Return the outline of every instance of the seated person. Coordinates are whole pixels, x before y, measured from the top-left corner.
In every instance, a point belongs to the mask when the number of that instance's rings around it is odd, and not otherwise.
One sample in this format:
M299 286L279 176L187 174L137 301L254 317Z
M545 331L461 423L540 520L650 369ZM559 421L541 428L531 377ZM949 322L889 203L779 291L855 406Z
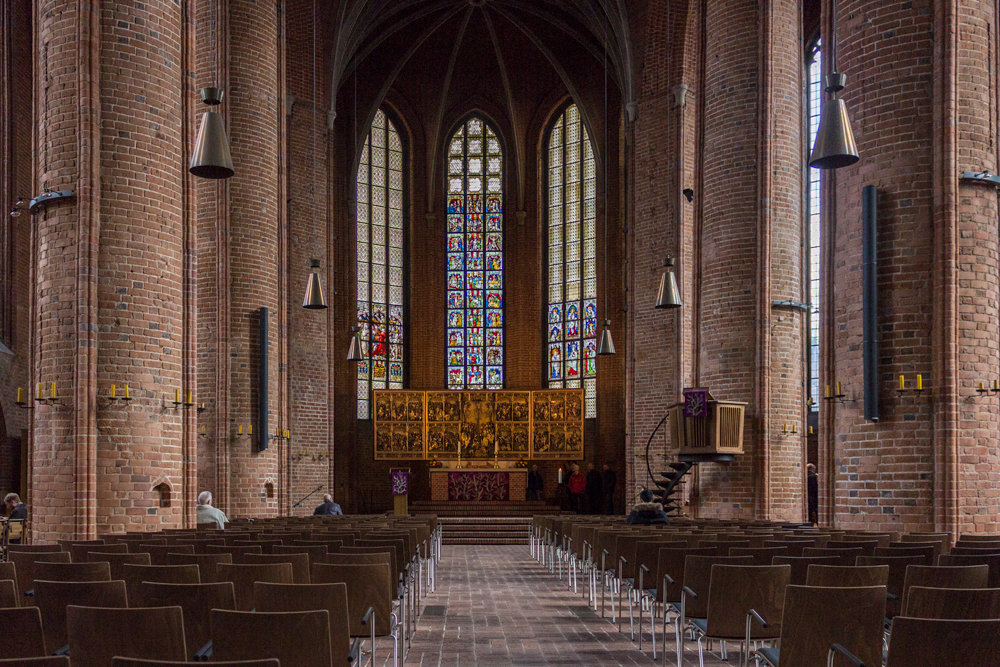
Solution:
M14 520L27 520L27 506L22 502L17 493L9 493L4 497L4 502L9 515L8 517L0 517L1 521Z
M654 498L652 491L648 489L643 489L640 494L640 503L636 504L627 519L627 523L631 525L642 525L669 524L669 519L663 508L662 504L653 502Z
M340 505L334 502L330 494L325 494L323 497L323 502L315 508L313 515L342 515L343 513Z
M228 519L224 513L216 508L212 507L212 494L208 491L203 491L198 495L196 513L196 520L197 524L216 524L220 529L224 529Z

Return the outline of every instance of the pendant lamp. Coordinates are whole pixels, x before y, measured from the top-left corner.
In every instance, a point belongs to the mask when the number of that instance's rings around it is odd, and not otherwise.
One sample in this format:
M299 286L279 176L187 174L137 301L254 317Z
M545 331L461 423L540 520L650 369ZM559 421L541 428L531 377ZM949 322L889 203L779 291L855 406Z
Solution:
M821 169L835 169L848 166L858 162L860 158L853 135L845 102L835 95L846 87L847 75L837 72L836 55L836 0L831 3L832 19L831 44L831 72L825 79L826 83L825 91L835 96L825 102L822 109L815 142L809 162L810 167Z
M608 230L608 174L610 163L610 158L608 148L608 115L607 60L607 32L602 20L602 28L604 28L604 52L603 56L604 78L604 129L605 133L603 173L604 177L604 277L604 313L606 318L608 313L608 295L607 280L608 276L607 265L608 252L607 248ZM610 319L603 319L603 327L597 350L597 355L606 356L615 354L615 349L610 328L611 323Z
M352 336L347 359L349 361L363 361L362 343L358 327L351 326Z
M188 172L196 176L209 179L224 179L234 176L234 170L224 123L220 114L211 108L221 104L223 93L221 89L214 87L208 87L201 90L203 103L210 107L203 116Z
M681 307L682 303L680 293L673 268L674 264L674 259L669 256L664 260L663 265L666 269L661 276L655 306L658 309L673 309Z
M326 309L328 306L318 270L320 266L320 260L316 259L310 259L310 265L311 271L307 281L307 285L303 302L303 308L310 309Z
M597 355L613 355L616 353L610 329L611 321L612 320L606 319L603 322L604 328L602 332L597 351Z

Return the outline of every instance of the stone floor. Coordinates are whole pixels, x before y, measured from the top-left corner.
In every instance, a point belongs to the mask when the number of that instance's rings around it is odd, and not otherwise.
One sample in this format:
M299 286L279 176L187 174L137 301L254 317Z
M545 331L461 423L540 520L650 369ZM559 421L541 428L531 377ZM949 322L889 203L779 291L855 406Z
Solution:
M405 662L406 667L507 666L530 667L548 665L661 665L661 656L654 662L651 657L648 628L643 653L629 640L627 616L623 634L587 606L585 598L567 589L565 583L529 557L527 546L446 546L439 566L436 592L429 595ZM684 665L697 665L696 647L688 643ZM739 663L734 653L729 664L707 656L706 665L725 665ZM387 651L380 647L379 664ZM668 664L674 665L674 655L671 651ZM667 649L674 652L672 636Z

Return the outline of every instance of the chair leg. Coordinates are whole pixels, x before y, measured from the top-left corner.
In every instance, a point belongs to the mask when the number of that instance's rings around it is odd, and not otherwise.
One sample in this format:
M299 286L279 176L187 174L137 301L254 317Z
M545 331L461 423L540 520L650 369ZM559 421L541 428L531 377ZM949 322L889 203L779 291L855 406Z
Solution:
M704 667L704 653L703 638L699 637L698 641L699 663L699 667Z
M638 601L639 611L639 623L638 621L639 629L639 651L642 652L642 632L643 610L643 602L641 596ZM630 600L630 626L631 624L631 608L632 610L631 598ZM633 641L634 639L634 629L633 631Z

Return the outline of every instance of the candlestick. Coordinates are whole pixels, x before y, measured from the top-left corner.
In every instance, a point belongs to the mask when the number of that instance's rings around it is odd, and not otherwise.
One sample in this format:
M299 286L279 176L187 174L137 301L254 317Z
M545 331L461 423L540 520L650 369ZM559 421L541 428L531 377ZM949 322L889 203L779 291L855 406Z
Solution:
M808 429L808 433L809 435L813 435L814 433L814 428L813 426L809 426Z
M125 383L124 388L124 396L125 400L131 400L130 395L129 389L129 385Z
M1000 380L995 379L993 382L993 390L996 391L1000 391Z
M825 398L829 399L832 397L831 394L831 387L828 383L825 388Z
M981 396L989 392L989 391L986 387L986 386L985 382L981 381L980 380L979 385L977 391Z
M797 434L797 424L793 424L792 427L792 434Z
M110 398L113 400L117 399L116 398L116 386L117 385L113 384L111 385Z
M37 386L37 399L35 399L39 401L43 400L43 383L39 382Z
M248 435L252 435L253 433L253 426L254 425L250 424L248 426Z
M904 375L900 375L899 378L899 391L905 391L905 379Z
M243 427L244 426L240 425L238 427L238 436L242 436L243 432Z
M57 398L56 383L54 380L51 384L51 394L50 396L51 400L55 400Z
M837 391L836 393L837 397L842 397L843 395L841 383L842 382L838 381L836 383L836 387Z
M186 405L190 406L194 404L193 399L193 393L190 389L188 392Z
M201 431L201 435L206 435L206 426L203 425Z
M917 386L916 391L920 392L923 391L922 376L923 375L918 374L917 377Z
M563 469L559 467L558 474L558 484L562 484L563 482Z
M782 432L783 434L787 434L787 425L788 424L784 423L782 425Z
M180 391L179 389L175 389L175 395L174 404L176 405L180 404Z
M23 404L23 388L19 387L18 389L17 398L17 404Z
M284 437L287 441L288 438L289 440L290 434L288 429L284 429L283 433Z

